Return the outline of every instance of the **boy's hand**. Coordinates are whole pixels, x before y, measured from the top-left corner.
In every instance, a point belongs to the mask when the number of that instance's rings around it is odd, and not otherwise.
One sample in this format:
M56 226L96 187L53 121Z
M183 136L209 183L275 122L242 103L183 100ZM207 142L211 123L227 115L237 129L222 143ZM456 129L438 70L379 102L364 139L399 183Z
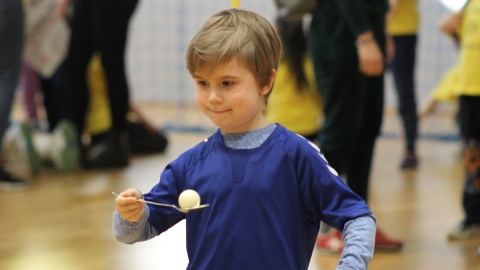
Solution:
M128 221L132 222L136 222L140 219L144 212L144 207L145 203L139 202L136 200L142 198L142 194L138 190L134 189L128 189L121 193L120 192L120 197L116 197L115 202L115 208L122 218Z

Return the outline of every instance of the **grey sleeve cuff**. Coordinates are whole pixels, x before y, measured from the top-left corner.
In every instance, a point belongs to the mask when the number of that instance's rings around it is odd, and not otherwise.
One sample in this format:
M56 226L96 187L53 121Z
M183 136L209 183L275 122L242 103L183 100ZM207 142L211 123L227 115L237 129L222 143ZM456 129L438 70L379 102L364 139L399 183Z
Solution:
M127 244L132 244L138 242L147 240L152 238L158 235L158 232L152 227L148 221L148 219L150 212L149 208L145 205L144 212L139 221L135 222L131 222L126 220L122 218L117 211L114 211L113 218L113 230L115 238L120 242Z

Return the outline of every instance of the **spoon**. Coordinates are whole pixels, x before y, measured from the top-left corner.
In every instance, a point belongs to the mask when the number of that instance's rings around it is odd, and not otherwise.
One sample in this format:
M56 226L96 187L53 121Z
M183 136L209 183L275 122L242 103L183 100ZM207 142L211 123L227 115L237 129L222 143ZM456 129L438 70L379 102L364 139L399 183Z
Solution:
M160 206L164 207L168 207L173 208L180 212L186 213L190 211L200 210L209 206L209 204L197 205L199 206L188 208L182 208L175 205L170 204L166 204L149 201L147 201L143 199L137 199L137 202L142 202L148 204ZM122 196L114 192L112 192L113 195L117 197L122 197Z

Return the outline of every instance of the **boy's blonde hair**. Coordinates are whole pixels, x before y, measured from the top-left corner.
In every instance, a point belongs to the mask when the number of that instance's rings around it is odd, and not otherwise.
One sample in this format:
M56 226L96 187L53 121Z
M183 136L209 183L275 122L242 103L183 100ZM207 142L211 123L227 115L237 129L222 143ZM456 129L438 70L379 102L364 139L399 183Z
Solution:
M272 78L272 71L277 68L281 52L281 44L275 30L272 26L265 18L258 14L253 12L239 9L229 9L216 13L210 17L191 41L186 52L186 63L188 71L193 75L195 71L201 69L206 64L213 64L214 67L219 64L225 63L237 56L256 77L257 83L262 87L268 85Z

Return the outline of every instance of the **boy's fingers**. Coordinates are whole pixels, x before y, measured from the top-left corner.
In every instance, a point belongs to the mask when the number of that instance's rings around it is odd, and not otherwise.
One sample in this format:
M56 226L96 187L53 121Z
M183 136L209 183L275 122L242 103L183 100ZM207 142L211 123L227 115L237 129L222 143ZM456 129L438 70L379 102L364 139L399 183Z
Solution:
M134 197L117 197L115 200L116 204L118 205L122 205L135 204L137 201L138 200Z
M143 208L135 208L128 211L123 212L119 212L124 219L134 222L134 221L138 221L142 214Z

